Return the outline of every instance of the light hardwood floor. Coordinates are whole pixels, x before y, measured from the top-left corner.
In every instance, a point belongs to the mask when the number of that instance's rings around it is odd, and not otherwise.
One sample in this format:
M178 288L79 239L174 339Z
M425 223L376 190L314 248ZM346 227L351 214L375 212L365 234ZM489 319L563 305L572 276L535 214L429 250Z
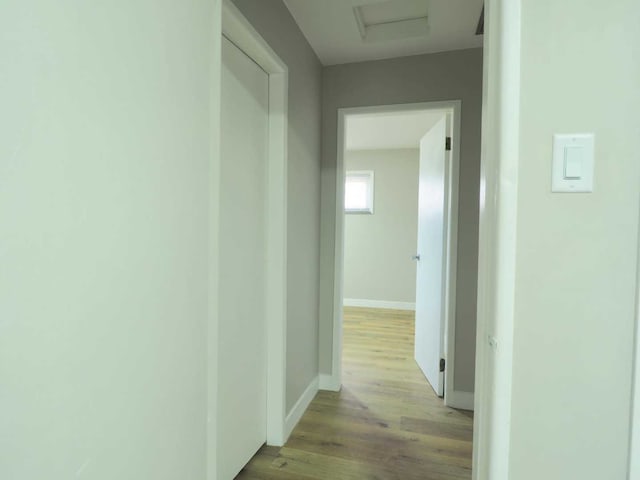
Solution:
M319 392L284 447L263 447L236 478L258 480L458 480L471 478L472 435L473 413L448 409L433 392L413 359L413 312L345 307L344 324L343 386L341 393Z

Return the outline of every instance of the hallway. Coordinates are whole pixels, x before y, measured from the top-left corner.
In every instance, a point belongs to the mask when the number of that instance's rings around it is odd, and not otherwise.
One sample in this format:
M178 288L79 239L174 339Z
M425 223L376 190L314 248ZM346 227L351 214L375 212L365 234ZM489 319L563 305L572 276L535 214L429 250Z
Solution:
M413 359L413 312L359 308L345 308L344 321L343 387L341 392L319 392L284 447L263 447L239 475L237 479L328 480L399 479L406 480L454 480L471 479L472 434L473 418L471 412L457 411L444 407L441 400L435 396Z

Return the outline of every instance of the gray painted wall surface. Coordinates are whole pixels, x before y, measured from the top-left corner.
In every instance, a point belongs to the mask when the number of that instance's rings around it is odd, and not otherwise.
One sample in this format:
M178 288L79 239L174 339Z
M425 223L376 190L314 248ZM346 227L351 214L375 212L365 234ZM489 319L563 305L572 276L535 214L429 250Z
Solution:
M346 170L374 170L374 214L345 214L344 294L344 298L414 303L416 290L416 263L410 258L416 251L417 235L419 155L418 149L368 150L346 152L345 157Z
M456 365L455 388L462 391L473 391L474 382L478 231L478 214L481 116L482 102L482 49L472 49L459 51L326 67L323 72L323 139L320 298L320 368L322 373L331 373L333 291L335 244L335 197L337 134L337 112L338 108L450 100L462 100L462 119L458 246L456 334Z
M318 335L320 204L321 94L322 66L292 17L281 0L235 0L235 4L283 61L287 64L289 72L288 191L288 226L287 351L287 410L291 408L318 373Z

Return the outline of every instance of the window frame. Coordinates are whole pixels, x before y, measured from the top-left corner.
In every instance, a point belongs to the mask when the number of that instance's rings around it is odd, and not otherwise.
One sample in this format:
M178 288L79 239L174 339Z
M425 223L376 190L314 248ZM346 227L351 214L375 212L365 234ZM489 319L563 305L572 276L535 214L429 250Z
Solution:
M345 191L343 202L344 210L344 214L359 214L372 215L374 212L374 201L375 179L375 175L373 170L350 170L345 172L345 183L344 187ZM350 178L362 178L366 179L367 191L367 205L363 208L347 208L346 202L347 186Z

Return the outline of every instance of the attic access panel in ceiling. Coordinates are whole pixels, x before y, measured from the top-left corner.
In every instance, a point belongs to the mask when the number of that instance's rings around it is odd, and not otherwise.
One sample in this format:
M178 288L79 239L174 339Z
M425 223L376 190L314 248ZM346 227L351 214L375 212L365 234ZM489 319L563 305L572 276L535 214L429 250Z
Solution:
M377 42L426 36L429 32L428 15L428 0L392 0L381 3L368 4L357 6L353 9L356 20L362 39L366 42Z

